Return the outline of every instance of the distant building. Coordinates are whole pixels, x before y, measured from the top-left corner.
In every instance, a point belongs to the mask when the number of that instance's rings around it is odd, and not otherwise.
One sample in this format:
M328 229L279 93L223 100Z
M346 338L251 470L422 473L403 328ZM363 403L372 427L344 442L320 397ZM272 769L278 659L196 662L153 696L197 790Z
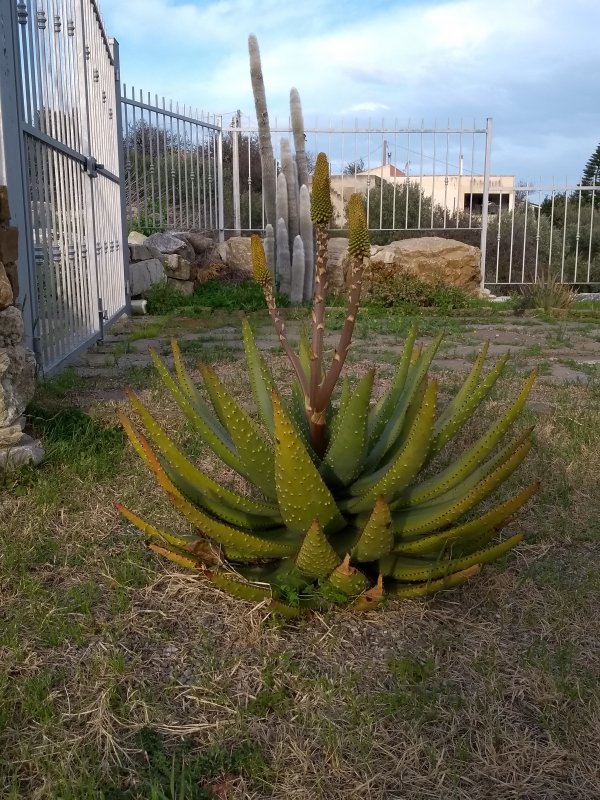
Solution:
M351 194L357 192L366 195L369 190L379 186L382 182L394 184L400 187L407 182L419 187L425 196L431 198L434 204L446 209L450 213L460 210L477 215L482 214L484 175L468 175L462 174L410 175L392 164L388 163L355 174L330 176L336 224L344 226L345 208ZM489 180L489 198L488 213L493 214L510 212L514 209L515 177L508 175L492 175Z

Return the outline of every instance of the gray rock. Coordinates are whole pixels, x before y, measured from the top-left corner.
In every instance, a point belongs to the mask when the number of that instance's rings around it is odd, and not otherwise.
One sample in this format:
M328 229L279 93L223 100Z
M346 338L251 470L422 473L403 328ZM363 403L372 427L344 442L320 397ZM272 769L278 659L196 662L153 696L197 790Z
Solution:
M587 293L579 293L575 296L577 301L600 301L600 292L591 292Z
M24 327L22 313L16 306L10 306L0 312L0 348L10 347L17 345L22 341L24 333Z
M44 459L44 451L41 443L24 434L19 439L16 444L5 448L0 448L0 469L8 471L27 464L37 465Z
M163 256L163 261L168 277L177 279L181 281L189 281L191 277L192 267L189 261L176 254L171 254Z
M23 429L25 425L25 417L23 416L16 420L13 424L7 427L0 428L0 448L3 448L17 444L23 435Z
M163 254L176 254L190 261L194 260L194 251L192 246L180 238L169 233L156 233L149 236L145 243L146 245L154 247Z
M137 231L133 231L128 234L128 244L132 245L133 244L144 244L147 238L145 235Z
M4 309L9 306L11 306L14 301L13 293L11 284L7 276L4 264L0 262L0 309Z
M130 267L131 292L133 297L143 296L147 294L153 285L166 283L166 276L164 267L161 261L156 258L131 264Z
M250 278L251 274L251 245L249 237L231 237L225 242L218 245L218 252L223 262L227 265L229 274L236 274L242 277Z
M190 281L180 280L169 277L167 280L168 284L172 286L179 291L185 296L187 297L191 296L194 292L194 288L195 286L194 281Z
M4 428L14 425L23 414L35 391L36 361L33 353L25 348L17 346L0 350L0 428Z
M155 255L152 248L142 244L130 244L129 246L130 262L137 262L152 259Z
M196 232L177 232L172 235L181 239L191 245L195 253L202 256L214 248L214 242L211 238Z

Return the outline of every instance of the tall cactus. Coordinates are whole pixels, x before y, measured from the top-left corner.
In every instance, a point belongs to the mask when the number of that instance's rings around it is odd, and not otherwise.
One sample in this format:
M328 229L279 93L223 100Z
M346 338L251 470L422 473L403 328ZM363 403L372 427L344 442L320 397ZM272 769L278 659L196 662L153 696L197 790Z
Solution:
M303 243L305 259L303 301L310 302L313 296L314 280L314 239L313 224L311 218L311 211L310 207L311 203L308 187L305 183L300 189L299 200L300 233Z
M268 223L265 228L264 247L267 260L272 277L275 278L275 269L276 265L275 258L275 237L273 224Z
M289 297L291 293L291 264L289 243L287 229L284 219L280 218L277 222L276 237L276 250L277 274L279 281L279 289L281 293Z
M277 222L281 219L283 220L286 226L286 230L288 230L288 223L289 211L288 198L287 179L284 172L280 172L277 177L276 215Z
M298 202L299 203L297 177L289 141L287 138L282 138L280 143L281 155L282 172L285 176L287 188L287 201L288 205L287 226L290 245L292 248L296 237L299 235Z
M292 128L294 137L294 143L296 155L296 161L298 168L298 180L299 186L308 185L308 170L305 146L305 130L301 102L299 92L294 86L290 92L290 107Z
M248 39L250 62L250 72L259 132L259 146L262 169L262 183L267 223L276 225L276 176L275 165L264 83L262 71L259 46L256 36L251 34Z
M302 303L304 291L305 263L305 255L303 242L301 236L297 235L294 240L292 261L291 268L291 286L290 299L292 304L297 305Z

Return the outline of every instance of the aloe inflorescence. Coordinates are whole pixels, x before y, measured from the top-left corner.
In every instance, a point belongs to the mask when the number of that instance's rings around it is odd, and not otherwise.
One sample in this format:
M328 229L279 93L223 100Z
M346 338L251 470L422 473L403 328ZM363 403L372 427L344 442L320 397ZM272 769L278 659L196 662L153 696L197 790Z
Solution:
M122 506L119 511L151 539L150 548L176 563L201 572L219 588L239 598L268 604L271 610L288 616L341 603L359 610L372 607L385 595L412 599L461 584L480 570L481 566L504 555L522 539L521 533L500 540L497 535L536 491L536 483L478 514L474 510L515 471L530 450L532 428L507 436L533 386L535 375L531 374L505 414L460 455L435 473L433 461L478 409L502 373L508 356L504 356L484 375L485 345L454 399L438 411L437 383L427 374L442 337L423 349L416 344L417 330L409 332L394 375L382 397L372 403L373 371L368 372L352 390L345 379L336 407L331 401L346 359L359 306L364 266L368 262L369 244L363 199L354 194L348 205L350 275L347 312L337 347L327 365L323 346L326 279L329 173L326 156L318 155L312 202L317 241L311 341L303 338L298 353L290 344L276 304L272 280L260 237L252 237L253 275L263 289L272 322L295 373L290 398L279 392L265 359L258 349L249 322L243 322L243 341L257 414L245 412L211 368L200 364L204 392L199 391L186 371L177 343L173 340L174 376L155 353L151 355L165 384L202 441L231 469L247 480L248 493L239 493L218 483L176 447L147 408L130 392L130 399L146 435L137 432L128 418L121 419L133 446L157 478L173 505L199 532L194 536L180 536L156 528Z

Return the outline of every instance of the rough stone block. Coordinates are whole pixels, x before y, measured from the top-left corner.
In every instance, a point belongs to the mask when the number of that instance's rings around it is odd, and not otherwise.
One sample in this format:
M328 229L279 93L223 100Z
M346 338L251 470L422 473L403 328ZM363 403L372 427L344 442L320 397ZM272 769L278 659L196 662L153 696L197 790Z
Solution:
M10 306L0 312L0 348L5 348L17 345L22 341L24 333L24 327L22 314L20 310L14 306Z
M133 244L144 244L148 238L143 233L136 231L131 231L128 235L128 244L132 245Z
M0 428L0 448L3 448L17 444L23 435L23 429L25 425L25 417L22 416L15 421L12 425L6 427Z
M196 232L179 232L172 234L181 239L191 245L197 255L203 256L214 248L214 242L211 238Z
M16 263L12 263L8 264L4 264L5 273L11 285L14 301L16 301L19 297L19 288L18 269Z
M6 186L0 186L0 224L7 224L10 220L10 210L8 198L8 191Z
M44 459L44 451L40 441L34 440L29 435L22 435L16 444L6 448L0 448L0 468L7 471L12 470L24 465L29 464L37 465Z
M166 281L166 274L162 262L158 259L154 258L141 262L130 264L131 293L133 297L142 296L146 295L154 284L164 284Z
M156 233L147 238L146 244L155 248L160 251L163 255L172 254L176 254L190 261L194 260L194 251L192 246L185 241L169 233Z
M11 426L22 416L35 391L36 361L33 353L22 347L8 347L0 351L0 428Z
M193 295L195 286L194 281L179 280L169 277L168 280L168 284L172 286L179 291L186 297Z
M142 244L129 244L130 262L137 262L151 259L151 258L155 257L150 248Z
M14 300L13 292L11 283L7 275L3 264L0 261L0 310L2 310L13 304Z
M192 266L189 261L176 254L169 254L162 257L168 277L175 278L180 281L189 281L191 277Z
M16 262L18 257L18 229L15 227L7 227L9 228L0 229L0 261L4 263Z

